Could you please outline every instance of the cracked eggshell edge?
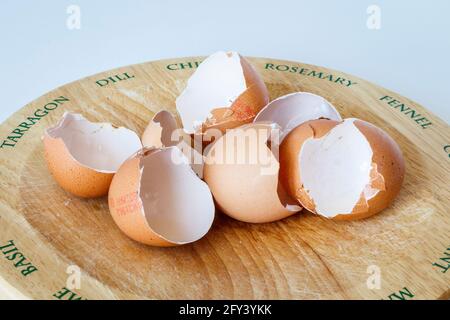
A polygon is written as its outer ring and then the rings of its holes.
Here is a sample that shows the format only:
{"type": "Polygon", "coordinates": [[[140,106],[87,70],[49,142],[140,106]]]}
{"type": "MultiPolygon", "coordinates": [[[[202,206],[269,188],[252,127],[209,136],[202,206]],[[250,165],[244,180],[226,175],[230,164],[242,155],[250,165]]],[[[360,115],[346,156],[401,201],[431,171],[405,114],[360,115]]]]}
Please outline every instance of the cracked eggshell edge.
{"type": "MultiPolygon", "coordinates": [[[[106,126],[112,130],[126,130],[135,135],[136,150],[142,147],[137,135],[130,130],[122,127],[117,129],[108,123],[94,123],[89,121],[79,114],[65,112],[63,116],[56,125],[45,130],[43,138],[44,150],[45,157],[49,170],[56,181],[64,190],[77,196],[84,198],[95,198],[105,196],[108,192],[109,186],[116,171],[106,170],[98,170],[82,163],[78,161],[67,146],[63,138],[58,136],[59,130],[64,130],[64,126],[68,125],[68,121],[83,121],[91,125],[100,128],[106,126]]],[[[125,159],[130,155],[126,155],[125,159]]]]}
{"type": "MultiPolygon", "coordinates": [[[[150,148],[145,148],[137,153],[125,162],[114,177],[109,193],[108,200],[111,214],[118,227],[128,236],[134,240],[148,245],[165,247],[170,246],[182,245],[196,241],[203,237],[208,232],[212,225],[215,214],[215,210],[212,196],[206,183],[200,180],[189,166],[188,159],[184,157],[180,150],[174,147],[160,149],[150,148]],[[154,230],[149,220],[149,213],[145,213],[145,206],[142,197],[142,180],[145,169],[143,163],[145,157],[151,157],[159,153],[177,150],[180,156],[185,158],[185,169],[190,171],[192,180],[191,183],[198,183],[203,190],[203,202],[206,208],[205,211],[205,229],[196,237],[187,241],[175,241],[171,240],[154,230]]],[[[159,170],[172,170],[169,168],[155,168],[159,170]]]]}

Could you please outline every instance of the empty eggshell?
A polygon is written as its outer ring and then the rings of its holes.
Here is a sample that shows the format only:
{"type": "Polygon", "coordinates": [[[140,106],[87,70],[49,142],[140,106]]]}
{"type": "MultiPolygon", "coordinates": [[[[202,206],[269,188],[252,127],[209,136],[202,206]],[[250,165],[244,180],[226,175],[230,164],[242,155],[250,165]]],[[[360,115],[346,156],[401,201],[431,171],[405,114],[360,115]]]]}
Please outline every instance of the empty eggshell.
{"type": "Polygon", "coordinates": [[[310,211],[328,218],[347,220],[365,218],[377,213],[389,206],[400,190],[404,176],[404,160],[400,149],[393,139],[378,127],[358,119],[347,119],[341,122],[321,119],[307,122],[292,130],[280,145],[280,161],[281,165],[280,178],[290,195],[310,211]]]}
{"type": "Polygon", "coordinates": [[[152,148],[160,148],[173,146],[177,146],[185,155],[188,158],[192,168],[197,175],[201,178],[203,177],[203,172],[202,141],[200,141],[198,146],[194,144],[194,139],[179,126],[174,116],[169,112],[164,110],[157,113],[149,123],[142,136],[142,142],[145,147],[152,148]]]}
{"type": "Polygon", "coordinates": [[[250,124],[237,128],[228,130],[226,134],[209,147],[205,158],[204,177],[218,205],[224,213],[240,221],[256,223],[272,222],[289,216],[302,209],[297,205],[293,205],[294,201],[288,197],[278,179],[279,163],[269,148],[267,142],[273,130],[273,126],[266,124],[250,124]]]}
{"type": "Polygon", "coordinates": [[[146,128],[142,136],[142,143],[144,147],[148,147],[161,148],[165,146],[167,147],[175,145],[179,141],[173,141],[172,136],[173,132],[179,128],[176,120],[171,113],[165,110],[162,110],[155,115],[150,122],[146,128]]]}
{"type": "Polygon", "coordinates": [[[341,121],[341,117],[333,105],[322,97],[312,93],[304,92],[295,92],[280,97],[272,101],[260,111],[253,121],[256,122],[275,122],[280,128],[281,132],[280,137],[280,142],[292,130],[301,124],[307,121],[323,118],[332,120],[341,121]]]}
{"type": "Polygon", "coordinates": [[[203,237],[211,227],[214,217],[215,210],[212,196],[207,185],[195,175],[191,168],[188,160],[176,146],[162,149],[151,149],[145,148],[134,155],[123,164],[113,179],[108,196],[110,212],[115,222],[122,231],[131,238],[142,243],[155,246],[173,246],[193,242],[203,237]]]}
{"type": "Polygon", "coordinates": [[[108,123],[92,123],[79,114],[66,112],[62,118],[55,127],[50,128],[45,131],[43,139],[45,151],[45,157],[50,171],[57,182],[63,189],[79,197],[91,198],[105,196],[108,192],[109,187],[114,174],[126,159],[142,147],[139,137],[132,131],[123,127],[117,128],[108,123]]]}
{"type": "Polygon", "coordinates": [[[216,128],[223,132],[227,129],[251,122],[255,116],[269,101],[268,91],[260,76],[247,60],[235,52],[226,52],[220,51],[210,56],[201,63],[193,75],[189,78],[186,88],[176,100],[176,108],[180,115],[184,130],[189,134],[201,133],[210,128],[216,128]]]}

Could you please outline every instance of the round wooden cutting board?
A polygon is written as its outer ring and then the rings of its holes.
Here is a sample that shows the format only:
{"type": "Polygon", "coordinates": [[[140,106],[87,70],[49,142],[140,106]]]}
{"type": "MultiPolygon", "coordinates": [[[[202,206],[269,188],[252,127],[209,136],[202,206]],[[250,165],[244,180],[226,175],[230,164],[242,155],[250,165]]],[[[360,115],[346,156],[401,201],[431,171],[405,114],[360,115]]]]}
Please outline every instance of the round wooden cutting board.
{"type": "Polygon", "coordinates": [[[46,168],[41,138],[45,129],[58,121],[65,111],[80,112],[92,121],[109,122],[130,128],[140,135],[155,112],[164,109],[175,111],[175,100],[203,58],[192,57],[146,63],[121,68],[95,75],[69,84],[50,92],[24,107],[0,126],[0,189],[0,298],[60,299],[65,300],[88,299],[405,299],[447,299],[450,293],[450,127],[420,105],[404,97],[345,73],[307,64],[262,58],[249,58],[265,80],[272,99],[291,92],[308,91],[324,96],[334,104],[343,117],[357,117],[371,122],[387,131],[399,144],[404,153],[407,169],[403,190],[391,207],[378,215],[362,221],[336,222],[305,212],[275,223],[257,225],[242,223],[218,213],[211,231],[197,243],[173,248],[159,248],[142,245],[127,238],[115,225],[108,211],[107,199],[83,200],[66,193],[55,182],[46,168]]]}

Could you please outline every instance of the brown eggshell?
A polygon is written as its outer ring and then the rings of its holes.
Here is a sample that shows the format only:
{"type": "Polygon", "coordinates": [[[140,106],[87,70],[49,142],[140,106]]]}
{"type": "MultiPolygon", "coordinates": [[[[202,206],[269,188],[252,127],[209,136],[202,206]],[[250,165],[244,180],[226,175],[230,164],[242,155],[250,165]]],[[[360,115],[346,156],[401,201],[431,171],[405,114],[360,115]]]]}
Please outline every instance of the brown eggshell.
{"type": "Polygon", "coordinates": [[[45,134],[43,140],[46,160],[49,170],[59,185],[66,191],[83,198],[93,198],[106,196],[114,174],[110,173],[102,173],[83,166],[76,161],[70,154],[61,138],[53,138],[45,134]]]}
{"type": "Polygon", "coordinates": [[[132,239],[145,244],[155,246],[170,246],[186,244],[196,241],[203,237],[210,229],[214,219],[215,209],[212,195],[205,182],[199,179],[190,166],[188,158],[176,147],[153,149],[145,148],[129,159],[122,165],[112,181],[109,193],[109,206],[112,217],[121,230],[132,239]]]}
{"type": "Polygon", "coordinates": [[[167,241],[152,231],[148,224],[143,212],[142,202],[139,197],[139,187],[141,175],[140,170],[140,157],[142,156],[138,153],[124,163],[114,177],[109,191],[108,200],[110,212],[113,219],[119,228],[127,235],[134,240],[148,245],[159,246],[172,246],[177,245],[167,241]]]}
{"type": "MultiPolygon", "coordinates": [[[[366,138],[370,145],[373,151],[371,176],[371,187],[379,190],[375,196],[368,200],[366,200],[363,194],[353,210],[351,214],[339,214],[331,218],[337,220],[355,220],[369,217],[381,211],[390,205],[400,191],[404,177],[405,169],[404,160],[400,149],[396,142],[387,134],[379,128],[367,122],[355,119],[354,124],[366,138]]],[[[314,201],[304,189],[301,180],[301,173],[299,170],[299,154],[304,143],[308,139],[313,137],[317,139],[325,135],[341,122],[322,119],[307,122],[294,129],[290,133],[283,141],[280,147],[280,179],[285,187],[289,195],[297,200],[307,209],[312,212],[316,213],[314,201]]]]}
{"type": "Polygon", "coordinates": [[[271,222],[285,218],[300,210],[300,208],[294,211],[286,209],[287,201],[293,202],[286,194],[278,180],[278,171],[279,165],[273,154],[270,161],[274,167],[274,174],[262,174],[262,169],[263,165],[260,163],[227,163],[221,160],[226,158],[226,154],[233,152],[236,154],[238,148],[245,148],[245,146],[237,146],[237,144],[233,144],[233,151],[224,147],[233,130],[229,130],[227,134],[215,142],[206,157],[204,171],[204,178],[208,185],[215,199],[216,203],[224,213],[236,219],[244,222],[259,223],[271,222]]]}
{"type": "Polygon", "coordinates": [[[45,131],[43,139],[45,155],[49,170],[59,185],[65,190],[77,196],[85,198],[94,198],[107,195],[110,184],[114,174],[122,163],[132,154],[143,147],[137,133],[123,127],[117,127],[109,123],[95,123],[88,120],[80,114],[66,112],[57,124],[45,131]]]}
{"type": "MultiPolygon", "coordinates": [[[[159,148],[173,146],[180,142],[179,140],[186,139],[184,140],[188,142],[189,137],[185,134],[177,140],[175,140],[176,137],[172,134],[177,130],[181,130],[176,118],[168,111],[162,110],[155,114],[147,126],[141,138],[144,147],[150,147],[159,148]]],[[[177,133],[181,133],[180,131],[177,133]]]]}
{"type": "Polygon", "coordinates": [[[249,62],[244,57],[240,56],[241,64],[246,82],[247,88],[233,103],[230,108],[218,108],[211,111],[212,117],[205,122],[202,129],[203,132],[213,128],[218,129],[225,133],[227,129],[235,128],[248,123],[252,122],[255,117],[261,109],[269,103],[269,94],[266,86],[257,72],[249,62]]]}
{"type": "Polygon", "coordinates": [[[184,129],[188,134],[203,135],[210,129],[218,129],[224,133],[228,129],[234,128],[252,122],[256,115],[269,101],[269,93],[260,75],[247,60],[236,52],[227,52],[219,51],[206,58],[195,72],[189,79],[185,89],[176,100],[176,106],[184,129]],[[208,84],[212,84],[210,91],[206,88],[208,84]]]}
{"type": "Polygon", "coordinates": [[[384,183],[384,190],[379,191],[376,196],[367,201],[368,211],[345,215],[337,215],[334,219],[341,220],[346,220],[361,219],[369,217],[381,211],[389,206],[397,196],[401,189],[404,180],[405,172],[405,162],[400,148],[396,142],[384,131],[378,127],[365,121],[359,120],[355,120],[354,124],[364,135],[367,139],[373,151],[373,161],[376,165],[376,171],[383,177],[384,183]]]}

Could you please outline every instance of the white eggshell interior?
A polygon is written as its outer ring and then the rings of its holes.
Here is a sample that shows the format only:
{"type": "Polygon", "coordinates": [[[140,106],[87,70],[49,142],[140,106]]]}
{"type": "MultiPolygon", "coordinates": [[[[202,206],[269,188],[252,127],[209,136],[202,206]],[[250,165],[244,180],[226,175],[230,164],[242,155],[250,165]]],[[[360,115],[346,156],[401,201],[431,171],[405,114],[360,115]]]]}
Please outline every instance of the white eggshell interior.
{"type": "Polygon", "coordinates": [[[134,131],[122,127],[118,128],[113,127],[110,123],[92,123],[79,114],[69,113],[65,113],[63,117],[56,126],[47,130],[47,134],[51,137],[57,139],[62,139],[68,151],[77,162],[84,166],[102,173],[115,173],[126,159],[137,151],[142,148],[141,141],[134,131]]]}
{"type": "Polygon", "coordinates": [[[210,116],[213,109],[224,107],[230,107],[237,97],[246,90],[246,83],[243,69],[241,65],[239,53],[235,52],[226,52],[220,51],[211,55],[201,63],[193,75],[189,78],[186,88],[176,100],[176,107],[180,115],[183,125],[185,131],[190,134],[195,133],[197,127],[207,120],[210,116]]]}
{"type": "Polygon", "coordinates": [[[359,200],[362,193],[370,183],[370,175],[373,153],[370,145],[366,138],[354,124],[354,119],[347,119],[335,127],[327,134],[319,139],[311,138],[305,141],[299,154],[299,164],[301,179],[304,188],[315,203],[317,213],[330,218],[340,214],[350,214],[359,200]]]}
{"type": "Polygon", "coordinates": [[[304,122],[321,118],[327,118],[332,120],[341,121],[342,119],[335,107],[322,97],[308,92],[296,92],[277,98],[264,107],[255,118],[253,122],[272,122],[277,123],[280,127],[281,132],[280,137],[280,141],[292,130],[304,122]]]}
{"type": "Polygon", "coordinates": [[[139,195],[142,202],[145,216],[151,229],[166,240],[173,243],[182,244],[195,241],[203,237],[211,227],[214,218],[215,208],[211,193],[206,183],[199,179],[191,168],[188,160],[177,147],[169,147],[152,153],[141,160],[141,184],[139,190],[139,195]]]}

